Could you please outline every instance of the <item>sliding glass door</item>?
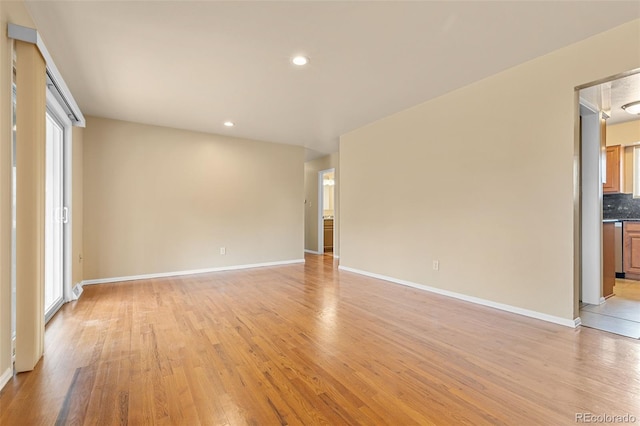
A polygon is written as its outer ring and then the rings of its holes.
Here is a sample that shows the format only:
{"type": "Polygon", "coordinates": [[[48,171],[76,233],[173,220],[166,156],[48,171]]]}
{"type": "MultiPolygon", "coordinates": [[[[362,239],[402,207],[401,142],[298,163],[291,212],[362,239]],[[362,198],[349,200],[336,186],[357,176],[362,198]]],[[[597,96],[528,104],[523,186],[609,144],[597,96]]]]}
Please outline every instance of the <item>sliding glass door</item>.
{"type": "Polygon", "coordinates": [[[47,110],[46,119],[46,185],[45,210],[45,321],[49,320],[61,306],[63,302],[64,268],[64,225],[68,220],[68,210],[64,205],[64,136],[65,128],[52,111],[47,110]]]}

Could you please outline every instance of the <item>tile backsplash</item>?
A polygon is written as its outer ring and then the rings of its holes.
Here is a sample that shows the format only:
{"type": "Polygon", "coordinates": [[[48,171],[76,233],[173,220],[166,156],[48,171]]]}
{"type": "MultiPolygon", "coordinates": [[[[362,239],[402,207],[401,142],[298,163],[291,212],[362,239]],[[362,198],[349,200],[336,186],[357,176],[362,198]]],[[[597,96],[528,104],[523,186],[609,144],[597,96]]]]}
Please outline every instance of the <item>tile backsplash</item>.
{"type": "Polygon", "coordinates": [[[603,219],[640,219],[640,198],[636,199],[633,198],[633,194],[603,194],[603,219]]]}

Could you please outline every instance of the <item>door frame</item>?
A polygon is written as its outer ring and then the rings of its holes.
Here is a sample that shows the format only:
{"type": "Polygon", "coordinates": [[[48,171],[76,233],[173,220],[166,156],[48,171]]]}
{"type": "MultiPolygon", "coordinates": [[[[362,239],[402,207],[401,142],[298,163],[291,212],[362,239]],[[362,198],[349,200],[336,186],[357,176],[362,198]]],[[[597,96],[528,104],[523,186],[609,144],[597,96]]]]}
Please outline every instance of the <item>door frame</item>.
{"type": "Polygon", "coordinates": [[[62,148],[63,170],[63,197],[62,202],[63,206],[67,208],[68,213],[67,220],[63,225],[62,235],[63,241],[63,255],[62,302],[45,317],[45,324],[52,318],[60,307],[66,302],[72,299],[71,291],[72,269],[72,222],[73,218],[71,206],[72,204],[72,123],[64,110],[55,96],[48,87],[46,97],[47,109],[63,127],[63,144],[62,148]]]}
{"type": "Polygon", "coordinates": [[[578,159],[574,164],[574,316],[576,325],[580,325],[580,300],[584,301],[585,291],[591,293],[585,297],[592,299],[597,305],[605,301],[602,295],[602,218],[603,200],[602,183],[605,172],[606,152],[606,147],[599,135],[597,145],[594,137],[590,149],[586,151],[591,156],[590,160],[585,160],[585,150],[579,132],[585,130],[584,126],[580,129],[580,116],[590,117],[592,122],[586,126],[591,129],[592,134],[600,135],[600,120],[602,113],[597,105],[590,104],[580,99],[580,90],[590,87],[617,80],[632,75],[640,73],[640,69],[633,69],[575,87],[576,118],[574,137],[574,157],[578,159]],[[587,161],[591,164],[591,176],[585,181],[585,166],[587,161]],[[594,179],[597,172],[599,180],[594,179]],[[594,151],[599,146],[599,153],[594,151]],[[585,202],[585,196],[590,200],[585,202]],[[594,157],[598,155],[599,161],[594,157]]]}
{"type": "Polygon", "coordinates": [[[605,171],[603,144],[600,123],[601,114],[596,106],[590,105],[580,100],[581,132],[581,188],[581,241],[580,245],[581,255],[580,285],[578,299],[585,303],[596,305],[603,303],[602,290],[602,217],[603,195],[602,184],[605,171]]]}
{"type": "MultiPolygon", "coordinates": [[[[318,228],[317,226],[318,237],[317,239],[318,243],[317,252],[320,254],[324,254],[324,220],[323,216],[324,206],[324,195],[323,174],[333,172],[334,174],[334,182],[335,180],[335,167],[333,168],[326,169],[318,171],[318,208],[317,212],[318,216],[318,228]]],[[[334,247],[335,245],[335,232],[336,228],[335,224],[336,218],[336,212],[334,207],[334,229],[333,227],[334,247]]],[[[334,192],[335,190],[335,184],[334,186],[334,192]]],[[[335,192],[334,195],[335,198],[335,192]]]]}

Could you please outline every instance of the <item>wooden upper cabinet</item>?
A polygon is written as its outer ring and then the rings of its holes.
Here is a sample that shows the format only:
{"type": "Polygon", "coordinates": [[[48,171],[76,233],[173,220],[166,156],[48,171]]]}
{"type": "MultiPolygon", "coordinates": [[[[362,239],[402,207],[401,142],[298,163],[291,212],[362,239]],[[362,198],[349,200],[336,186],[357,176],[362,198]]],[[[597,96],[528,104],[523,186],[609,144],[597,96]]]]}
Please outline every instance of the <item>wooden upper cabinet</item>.
{"type": "Polygon", "coordinates": [[[622,163],[621,159],[622,149],[620,145],[606,147],[606,181],[603,185],[603,193],[620,193],[622,188],[622,178],[621,167],[622,163]]]}

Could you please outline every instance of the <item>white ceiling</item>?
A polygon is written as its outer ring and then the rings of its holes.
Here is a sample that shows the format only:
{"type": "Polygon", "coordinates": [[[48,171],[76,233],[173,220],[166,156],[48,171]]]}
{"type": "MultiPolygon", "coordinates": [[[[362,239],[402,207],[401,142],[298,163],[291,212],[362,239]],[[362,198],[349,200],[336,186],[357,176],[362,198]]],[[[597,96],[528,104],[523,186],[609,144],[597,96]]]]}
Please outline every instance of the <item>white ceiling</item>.
{"type": "Polygon", "coordinates": [[[640,2],[542,1],[399,2],[229,1],[54,1],[26,1],[39,32],[84,114],[282,143],[306,146],[309,158],[337,151],[340,135],[381,118],[579,40],[640,17],[640,2]],[[312,60],[308,66],[298,69],[288,61],[294,54],[304,54],[312,60]],[[222,126],[227,119],[237,123],[232,129],[222,126]]]}
{"type": "Polygon", "coordinates": [[[580,92],[580,98],[592,106],[606,112],[610,117],[607,121],[608,126],[624,122],[631,121],[640,120],[640,116],[629,114],[620,107],[631,102],[640,101],[640,72],[634,74],[583,89],[580,92]]]}

